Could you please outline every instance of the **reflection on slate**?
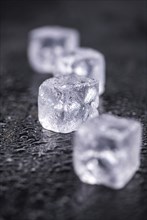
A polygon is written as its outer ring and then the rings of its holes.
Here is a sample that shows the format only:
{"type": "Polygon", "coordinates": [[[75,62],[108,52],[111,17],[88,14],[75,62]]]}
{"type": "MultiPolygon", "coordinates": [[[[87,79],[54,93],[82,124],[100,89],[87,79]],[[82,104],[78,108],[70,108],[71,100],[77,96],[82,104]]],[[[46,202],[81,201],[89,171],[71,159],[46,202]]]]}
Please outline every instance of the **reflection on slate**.
{"type": "Polygon", "coordinates": [[[145,8],[145,1],[130,1],[126,2],[120,1],[54,1],[36,1],[35,5],[33,1],[11,1],[5,0],[2,5],[1,52],[0,56],[1,66],[0,70],[1,78],[0,93],[1,91],[1,115],[0,119],[1,133],[0,158],[0,220],[67,220],[71,219],[82,220],[97,220],[110,219],[125,220],[123,219],[143,220],[147,211],[147,128],[147,96],[147,71],[146,52],[147,44],[146,40],[147,34],[147,26],[145,8]],[[123,189],[119,191],[114,191],[101,186],[91,186],[81,183],[74,173],[72,163],[72,139],[73,133],[69,134],[59,134],[43,130],[38,121],[38,114],[37,103],[38,87],[44,80],[52,75],[44,75],[40,76],[31,70],[26,57],[27,37],[28,31],[42,25],[58,25],[76,28],[81,32],[83,46],[92,47],[102,52],[106,58],[107,70],[106,93],[101,97],[100,111],[137,119],[143,124],[143,142],[141,154],[141,165],[138,171],[130,183],[123,189]]]}

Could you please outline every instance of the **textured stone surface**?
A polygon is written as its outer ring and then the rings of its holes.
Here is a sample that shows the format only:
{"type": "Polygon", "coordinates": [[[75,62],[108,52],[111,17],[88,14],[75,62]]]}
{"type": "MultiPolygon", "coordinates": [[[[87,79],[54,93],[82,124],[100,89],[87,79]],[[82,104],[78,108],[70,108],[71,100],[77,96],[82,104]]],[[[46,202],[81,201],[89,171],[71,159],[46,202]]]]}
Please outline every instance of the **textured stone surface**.
{"type": "Polygon", "coordinates": [[[55,132],[68,133],[76,130],[85,122],[89,119],[98,115],[99,94],[98,91],[98,82],[92,79],[87,78],[83,77],[73,76],[62,76],[58,77],[54,77],[43,82],[39,88],[38,103],[38,117],[40,122],[44,128],[55,132]]]}
{"type": "Polygon", "coordinates": [[[79,46],[79,34],[76,30],[69,28],[54,26],[44,26],[46,27],[41,27],[31,31],[29,34],[28,58],[29,60],[30,64],[34,70],[40,73],[49,73],[53,72],[55,64],[57,57],[63,53],[63,51],[70,51],[74,49],[79,46]]]}
{"type": "Polygon", "coordinates": [[[69,74],[87,77],[94,79],[96,79],[99,83],[99,93],[100,95],[104,93],[105,83],[105,60],[103,55],[99,52],[93,49],[87,48],[78,48],[71,52],[64,53],[57,59],[54,72],[57,75],[61,75],[61,74],[65,75],[69,75],[69,74]]]}
{"type": "Polygon", "coordinates": [[[142,142],[142,128],[140,123],[134,120],[120,117],[113,116],[108,114],[104,114],[100,116],[90,120],[82,126],[80,128],[76,133],[74,139],[74,167],[77,174],[82,181],[86,183],[93,184],[101,184],[115,189],[119,189],[124,187],[132,177],[139,167],[140,163],[140,154],[142,142]]]}
{"type": "Polygon", "coordinates": [[[1,131],[0,162],[0,219],[5,220],[70,220],[102,220],[106,219],[129,220],[145,220],[147,209],[147,133],[146,86],[147,76],[146,48],[147,46],[146,39],[147,30],[146,19],[146,8],[142,1],[110,1],[84,1],[63,1],[34,1],[26,1],[10,1],[4,0],[4,5],[1,9],[2,24],[1,29],[1,37],[0,70],[1,78],[0,83],[1,105],[0,109],[1,113],[0,119],[1,131]],[[81,183],[74,173],[72,163],[72,147],[71,142],[72,134],[59,134],[51,132],[44,133],[38,119],[37,96],[39,85],[49,76],[34,73],[29,67],[26,55],[27,37],[28,31],[34,28],[46,24],[51,25],[56,24],[64,26],[73,27],[80,30],[83,46],[95,48],[105,54],[107,65],[107,78],[105,94],[100,100],[100,112],[106,112],[125,117],[137,118],[143,125],[143,141],[141,153],[141,164],[138,171],[132,180],[123,190],[115,191],[99,186],[91,186],[81,183]]]}

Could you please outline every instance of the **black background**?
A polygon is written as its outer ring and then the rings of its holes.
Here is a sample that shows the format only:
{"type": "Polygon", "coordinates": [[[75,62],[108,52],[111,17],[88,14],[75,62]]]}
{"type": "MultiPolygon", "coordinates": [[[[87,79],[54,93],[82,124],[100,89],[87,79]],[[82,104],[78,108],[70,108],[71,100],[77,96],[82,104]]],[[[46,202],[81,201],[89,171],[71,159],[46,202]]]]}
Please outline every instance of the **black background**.
{"type": "Polygon", "coordinates": [[[2,0],[1,5],[1,52],[0,56],[1,62],[0,70],[1,76],[1,116],[0,120],[1,130],[0,163],[0,220],[68,220],[72,219],[81,220],[115,220],[124,219],[142,220],[147,218],[147,178],[147,134],[146,136],[147,124],[147,34],[147,6],[146,1],[141,0],[135,1],[63,1],[28,1],[2,0]],[[132,180],[124,189],[116,191],[100,186],[91,186],[81,183],[73,171],[72,162],[72,147],[71,142],[73,134],[60,134],[44,131],[38,121],[37,110],[37,97],[38,87],[43,80],[52,75],[41,75],[34,73],[29,66],[26,54],[28,30],[44,25],[59,25],[77,28],[81,34],[81,45],[94,48],[99,50],[105,55],[107,66],[107,76],[106,91],[100,101],[100,112],[107,112],[122,116],[138,119],[143,124],[143,141],[141,153],[141,164],[138,171],[132,180]]]}

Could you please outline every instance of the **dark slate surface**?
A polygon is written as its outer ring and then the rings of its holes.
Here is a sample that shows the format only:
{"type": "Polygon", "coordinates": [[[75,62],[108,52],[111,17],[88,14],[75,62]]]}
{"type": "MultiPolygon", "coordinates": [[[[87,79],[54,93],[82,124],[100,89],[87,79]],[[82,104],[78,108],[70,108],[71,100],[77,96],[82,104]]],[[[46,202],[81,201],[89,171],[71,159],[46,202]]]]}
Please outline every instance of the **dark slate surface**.
{"type": "Polygon", "coordinates": [[[147,211],[147,135],[146,137],[147,123],[147,43],[146,39],[147,35],[146,5],[145,1],[81,1],[27,1],[3,0],[1,10],[1,64],[0,68],[1,78],[1,116],[0,120],[1,130],[0,163],[0,220],[68,220],[72,219],[77,220],[120,220],[130,219],[137,220],[143,220],[147,211]],[[72,138],[73,134],[62,135],[42,130],[41,126],[38,121],[37,110],[37,93],[38,87],[43,80],[51,76],[37,74],[32,71],[28,63],[26,53],[28,31],[35,27],[49,24],[50,25],[62,25],[76,28],[80,31],[82,40],[82,46],[86,46],[96,48],[105,54],[107,65],[107,77],[106,92],[101,99],[100,112],[108,112],[117,115],[129,117],[138,119],[143,124],[143,141],[141,153],[141,164],[138,171],[130,183],[123,189],[118,191],[114,191],[101,186],[90,186],[81,183],[74,173],[72,165],[72,138]]]}

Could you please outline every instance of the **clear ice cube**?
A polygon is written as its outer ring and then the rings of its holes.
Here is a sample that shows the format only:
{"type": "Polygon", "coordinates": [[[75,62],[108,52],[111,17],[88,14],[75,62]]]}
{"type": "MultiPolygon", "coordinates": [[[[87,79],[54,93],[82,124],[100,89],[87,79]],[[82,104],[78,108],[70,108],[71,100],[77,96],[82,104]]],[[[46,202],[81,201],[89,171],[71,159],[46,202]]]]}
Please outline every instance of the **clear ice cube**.
{"type": "Polygon", "coordinates": [[[56,62],[54,74],[57,75],[61,74],[66,75],[71,74],[75,74],[79,76],[82,76],[91,78],[96,79],[99,83],[99,93],[100,95],[104,93],[105,85],[105,60],[103,55],[99,52],[95,50],[87,48],[78,48],[73,51],[69,52],[64,52],[60,58],[59,56],[56,62]]]}
{"type": "Polygon", "coordinates": [[[82,181],[89,184],[102,184],[111,188],[118,189],[123,188],[132,177],[138,168],[140,161],[141,137],[142,129],[140,123],[135,120],[122,118],[115,116],[105,114],[98,117],[92,119],[87,122],[76,132],[74,140],[74,167],[75,171],[81,180],[82,181]]]}
{"type": "Polygon", "coordinates": [[[75,76],[62,76],[60,77],[51,78],[43,82],[39,88],[38,103],[38,114],[39,120],[43,127],[48,130],[55,131],[53,132],[68,133],[78,129],[81,124],[82,124],[90,118],[94,117],[98,115],[98,111],[97,109],[99,101],[98,90],[98,82],[92,79],[75,76]]]}
{"type": "Polygon", "coordinates": [[[55,64],[56,58],[64,52],[62,51],[69,51],[73,50],[79,46],[79,33],[75,29],[59,27],[57,26],[46,26],[48,27],[43,27],[32,30],[29,34],[29,35],[28,58],[31,66],[36,72],[43,73],[49,73],[53,72],[55,64]]]}

